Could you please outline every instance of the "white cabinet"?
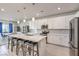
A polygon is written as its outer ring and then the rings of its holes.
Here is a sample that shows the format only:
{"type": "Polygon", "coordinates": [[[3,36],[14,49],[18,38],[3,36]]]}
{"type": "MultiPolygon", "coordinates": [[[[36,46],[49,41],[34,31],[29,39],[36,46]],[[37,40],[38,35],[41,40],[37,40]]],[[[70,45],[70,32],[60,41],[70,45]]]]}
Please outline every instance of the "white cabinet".
{"type": "Polygon", "coordinates": [[[41,25],[46,24],[48,24],[48,28],[51,29],[69,29],[69,22],[73,17],[73,15],[68,15],[64,16],[61,16],[48,18],[40,19],[36,19],[34,22],[30,21],[30,24],[31,28],[35,28],[34,27],[38,29],[41,29],[41,25]]]}
{"type": "Polygon", "coordinates": [[[41,29],[41,25],[47,24],[47,19],[38,19],[40,20],[36,20],[35,23],[34,23],[37,29],[41,29]]]}
{"type": "Polygon", "coordinates": [[[48,43],[57,44],[57,45],[68,46],[69,48],[69,35],[67,30],[50,30],[49,34],[48,35],[48,43]]]}
{"type": "Polygon", "coordinates": [[[65,21],[65,17],[58,17],[54,18],[50,18],[48,22],[49,28],[50,29],[65,29],[65,23],[64,25],[65,21]]]}
{"type": "Polygon", "coordinates": [[[48,23],[49,29],[69,29],[69,22],[73,17],[73,15],[69,15],[65,16],[61,16],[52,18],[48,18],[48,23]]]}

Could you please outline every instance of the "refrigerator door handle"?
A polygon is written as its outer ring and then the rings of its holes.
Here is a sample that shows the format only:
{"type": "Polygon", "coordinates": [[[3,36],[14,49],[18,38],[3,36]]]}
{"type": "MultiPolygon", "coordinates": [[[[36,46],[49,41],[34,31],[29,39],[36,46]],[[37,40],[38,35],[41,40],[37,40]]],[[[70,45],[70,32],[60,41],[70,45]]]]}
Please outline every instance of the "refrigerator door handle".
{"type": "Polygon", "coordinates": [[[70,27],[69,36],[71,42],[72,40],[72,23],[70,21],[70,27]]]}

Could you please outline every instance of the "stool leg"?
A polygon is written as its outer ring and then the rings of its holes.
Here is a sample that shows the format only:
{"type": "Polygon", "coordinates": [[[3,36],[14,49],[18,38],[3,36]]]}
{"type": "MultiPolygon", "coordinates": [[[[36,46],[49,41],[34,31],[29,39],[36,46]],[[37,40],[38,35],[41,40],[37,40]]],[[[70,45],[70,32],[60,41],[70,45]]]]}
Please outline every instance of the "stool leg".
{"type": "Polygon", "coordinates": [[[47,38],[46,36],[46,45],[48,43],[47,38]]]}
{"type": "Polygon", "coordinates": [[[37,43],[37,56],[39,56],[39,47],[37,43]]]}
{"type": "Polygon", "coordinates": [[[24,42],[24,56],[26,56],[26,46],[24,42]]]}
{"type": "Polygon", "coordinates": [[[27,46],[24,42],[24,52],[25,56],[24,54],[25,57],[27,52],[26,48],[27,50],[27,46]]]}
{"type": "Polygon", "coordinates": [[[33,57],[34,55],[34,44],[33,46],[33,57]]]}
{"type": "Polygon", "coordinates": [[[13,53],[13,43],[14,43],[12,38],[11,41],[11,50],[13,53]]]}
{"type": "Polygon", "coordinates": [[[10,38],[8,38],[8,50],[9,48],[10,42],[10,38]]]}
{"type": "Polygon", "coordinates": [[[31,47],[28,47],[29,55],[31,55],[31,47]]]}
{"type": "Polygon", "coordinates": [[[22,46],[21,44],[23,55],[24,57],[26,54],[25,47],[25,43],[23,42],[22,46]]]}
{"type": "Polygon", "coordinates": [[[15,39],[13,39],[13,46],[15,46],[15,39]]]}
{"type": "Polygon", "coordinates": [[[25,52],[27,56],[27,52],[30,51],[28,49],[28,45],[26,43],[25,48],[25,52]]]}
{"type": "Polygon", "coordinates": [[[19,51],[19,41],[17,39],[16,48],[16,55],[18,55],[19,51]]]}

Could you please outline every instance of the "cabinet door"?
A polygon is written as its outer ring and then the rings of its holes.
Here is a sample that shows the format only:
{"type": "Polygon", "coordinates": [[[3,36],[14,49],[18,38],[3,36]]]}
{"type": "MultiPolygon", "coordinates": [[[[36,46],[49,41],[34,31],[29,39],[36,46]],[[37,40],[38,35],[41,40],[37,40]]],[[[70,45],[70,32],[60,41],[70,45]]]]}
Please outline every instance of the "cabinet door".
{"type": "Polygon", "coordinates": [[[65,29],[65,17],[57,17],[55,18],[50,18],[48,22],[49,28],[50,29],[65,29]]]}
{"type": "Polygon", "coordinates": [[[35,21],[37,22],[36,26],[37,24],[37,29],[41,29],[41,27],[42,25],[47,24],[47,19],[40,19],[35,21]]]}

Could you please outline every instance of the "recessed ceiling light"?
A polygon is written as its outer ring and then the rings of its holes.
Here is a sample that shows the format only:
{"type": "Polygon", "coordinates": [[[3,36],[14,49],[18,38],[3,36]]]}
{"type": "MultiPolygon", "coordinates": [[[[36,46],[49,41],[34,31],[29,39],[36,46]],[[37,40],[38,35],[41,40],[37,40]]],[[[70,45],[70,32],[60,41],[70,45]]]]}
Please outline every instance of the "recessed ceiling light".
{"type": "Polygon", "coordinates": [[[57,9],[60,10],[62,8],[58,7],[57,9]]]}
{"type": "Polygon", "coordinates": [[[25,18],[23,21],[24,22],[26,22],[25,18]]]}
{"type": "Polygon", "coordinates": [[[1,11],[5,11],[2,7],[1,10],[1,11]]]}
{"type": "Polygon", "coordinates": [[[35,21],[35,17],[32,17],[32,21],[35,21]]]}
{"type": "Polygon", "coordinates": [[[20,22],[21,21],[17,21],[18,25],[20,22]]]}

